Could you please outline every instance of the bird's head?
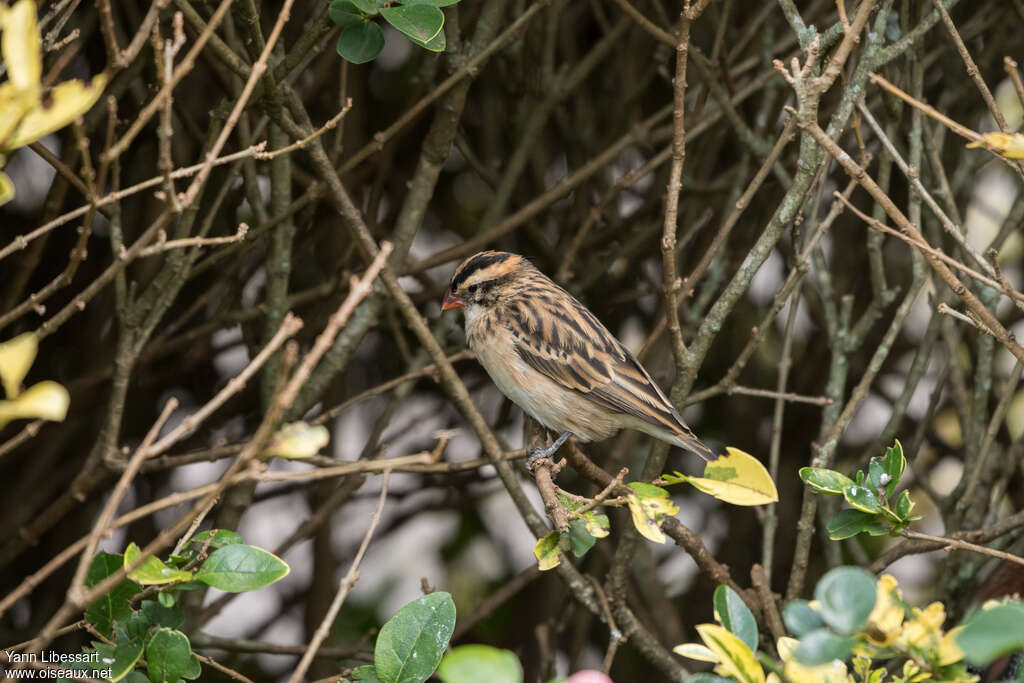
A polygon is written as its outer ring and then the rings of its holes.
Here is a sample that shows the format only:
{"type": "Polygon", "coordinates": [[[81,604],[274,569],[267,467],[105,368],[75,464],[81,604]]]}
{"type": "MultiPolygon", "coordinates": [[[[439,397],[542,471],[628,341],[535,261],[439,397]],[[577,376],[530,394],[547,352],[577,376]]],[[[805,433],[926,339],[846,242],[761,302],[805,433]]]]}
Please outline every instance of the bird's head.
{"type": "Polygon", "coordinates": [[[513,284],[518,274],[525,268],[530,267],[528,262],[520,256],[506,252],[484,251],[469,257],[456,269],[443,299],[442,310],[448,310],[466,307],[487,306],[498,300],[503,290],[513,284]]]}

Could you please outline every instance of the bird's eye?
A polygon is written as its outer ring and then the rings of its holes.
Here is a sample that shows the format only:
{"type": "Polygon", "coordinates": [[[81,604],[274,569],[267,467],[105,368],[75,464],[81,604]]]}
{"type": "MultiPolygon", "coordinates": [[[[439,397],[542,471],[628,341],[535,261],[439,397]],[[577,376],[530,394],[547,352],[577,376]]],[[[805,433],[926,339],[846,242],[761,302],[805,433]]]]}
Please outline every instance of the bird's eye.
{"type": "Polygon", "coordinates": [[[475,284],[468,286],[468,291],[472,294],[476,293],[478,289],[479,285],[475,284]]]}

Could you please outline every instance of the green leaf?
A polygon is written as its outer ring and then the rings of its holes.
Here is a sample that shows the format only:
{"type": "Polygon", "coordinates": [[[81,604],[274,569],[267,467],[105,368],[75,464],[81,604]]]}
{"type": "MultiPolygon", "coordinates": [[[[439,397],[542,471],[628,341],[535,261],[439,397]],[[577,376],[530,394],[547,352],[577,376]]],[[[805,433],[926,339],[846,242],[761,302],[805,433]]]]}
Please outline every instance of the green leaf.
{"type": "Polygon", "coordinates": [[[237,532],[226,529],[211,529],[197,534],[192,538],[192,542],[200,545],[204,544],[209,538],[214,537],[209,546],[216,549],[230,545],[241,544],[245,544],[242,538],[237,532]]]}
{"type": "Polygon", "coordinates": [[[437,671],[438,677],[445,683],[523,683],[523,671],[518,659],[513,652],[485,645],[472,644],[456,647],[444,656],[437,671]]]}
{"type": "MultiPolygon", "coordinates": [[[[179,628],[185,619],[180,609],[165,606],[157,602],[150,600],[143,600],[140,606],[140,611],[145,618],[149,625],[154,625],[172,628],[179,628]]],[[[168,595],[165,593],[160,593],[157,595],[168,595]]]]}
{"type": "Polygon", "coordinates": [[[365,683],[381,683],[381,680],[377,676],[375,667],[372,665],[363,665],[353,670],[353,680],[365,683]]]}
{"type": "MultiPolygon", "coordinates": [[[[105,595],[99,598],[88,607],[85,614],[86,620],[105,636],[111,635],[113,622],[126,620],[132,613],[130,599],[141,590],[138,584],[126,579],[105,595]]],[[[124,557],[101,551],[94,557],[86,576],[85,585],[90,588],[96,585],[122,567],[124,557]]]]}
{"type": "Polygon", "coordinates": [[[367,20],[362,11],[352,2],[348,0],[334,0],[330,3],[329,10],[329,16],[332,22],[343,28],[366,22],[367,20]]]}
{"type": "Polygon", "coordinates": [[[804,467],[799,470],[799,477],[809,486],[818,493],[831,494],[841,494],[846,487],[855,484],[850,478],[836,471],[826,468],[804,467]]]}
{"type": "Polygon", "coordinates": [[[380,14],[396,29],[410,38],[420,43],[426,43],[435,37],[442,29],[444,22],[444,14],[437,7],[425,4],[380,7],[380,14]]]}
{"type": "Polygon", "coordinates": [[[963,651],[968,662],[975,666],[983,668],[996,659],[1016,651],[1024,649],[1024,603],[1011,602],[978,612],[968,619],[963,629],[956,636],[956,642],[963,651]]]}
{"type": "Polygon", "coordinates": [[[900,517],[902,521],[906,521],[913,509],[915,504],[911,499],[907,490],[903,490],[897,498],[895,508],[896,506],[896,514],[900,517]]]}
{"type": "Polygon", "coordinates": [[[177,681],[182,678],[191,680],[197,678],[201,672],[198,660],[192,652],[187,636],[180,631],[164,627],[157,630],[152,637],[146,647],[147,673],[152,683],[161,683],[165,681],[177,681]]]}
{"type": "Polygon", "coordinates": [[[232,593],[244,592],[258,589],[275,582],[288,574],[289,566],[282,560],[268,551],[253,546],[233,544],[218,549],[205,560],[195,575],[195,579],[220,590],[232,593]]]}
{"type": "Polygon", "coordinates": [[[820,615],[828,626],[841,633],[850,634],[858,632],[865,624],[875,604],[877,595],[876,585],[877,581],[874,575],[859,567],[838,567],[827,572],[815,587],[814,598],[820,602],[820,615]]]}
{"type": "Polygon", "coordinates": [[[171,593],[165,592],[160,592],[157,594],[157,598],[160,605],[169,608],[173,608],[176,602],[175,596],[171,593]]]}
{"type": "Polygon", "coordinates": [[[890,533],[890,528],[878,520],[874,515],[854,509],[844,509],[827,521],[826,528],[832,540],[840,540],[854,536],[865,531],[873,536],[885,535],[890,533]]]}
{"type": "Polygon", "coordinates": [[[758,630],[756,621],[751,612],[740,596],[732,589],[725,585],[719,585],[713,593],[713,604],[715,613],[718,620],[722,625],[746,644],[752,651],[756,652],[758,644],[758,630]]]}
{"type": "MultiPolygon", "coordinates": [[[[147,558],[138,568],[128,574],[131,579],[143,585],[161,585],[181,581],[186,581],[192,579],[192,573],[168,567],[165,563],[155,556],[147,558]]],[[[136,563],[141,556],[141,551],[135,543],[131,543],[125,550],[123,566],[127,569],[136,563]]]]}
{"type": "Polygon", "coordinates": [[[377,14],[379,7],[376,0],[351,0],[352,2],[358,9],[366,14],[373,15],[377,14]]]}
{"type": "Polygon", "coordinates": [[[734,679],[719,676],[705,672],[700,672],[692,674],[686,678],[687,683],[735,683],[734,679]]]}
{"type": "Polygon", "coordinates": [[[341,57],[354,64],[361,64],[372,60],[380,53],[384,45],[384,38],[380,27],[374,22],[366,22],[361,24],[352,25],[344,29],[339,37],[336,47],[337,52],[341,57]]]}
{"type": "Polygon", "coordinates": [[[443,52],[446,48],[446,40],[445,33],[443,30],[438,32],[435,36],[428,41],[420,41],[414,38],[410,38],[411,41],[423,48],[433,52],[443,52]]]}
{"type": "Polygon", "coordinates": [[[874,514],[880,512],[881,508],[876,495],[873,490],[866,486],[854,484],[843,489],[843,494],[848,503],[855,508],[862,511],[874,514]]]}
{"type": "Polygon", "coordinates": [[[807,600],[796,600],[789,603],[783,611],[783,619],[788,630],[799,638],[813,631],[823,627],[824,623],[819,612],[811,607],[807,600]]]}
{"type": "Polygon", "coordinates": [[[456,612],[450,593],[438,591],[421,597],[402,607],[381,629],[376,641],[374,659],[377,676],[388,683],[422,683],[434,673],[447,646],[454,628],[456,612]]]}
{"type": "Polygon", "coordinates": [[[400,0],[400,4],[407,6],[418,5],[428,5],[439,8],[456,4],[461,0],[400,0]]]}
{"type": "Polygon", "coordinates": [[[542,572],[554,568],[560,564],[560,536],[557,532],[553,531],[537,541],[534,548],[534,554],[538,561],[538,567],[542,572]]]}
{"type": "Polygon", "coordinates": [[[99,658],[102,664],[92,667],[97,669],[110,667],[110,676],[106,679],[115,682],[120,680],[133,670],[136,664],[143,654],[143,643],[141,639],[134,639],[124,642],[119,642],[115,645],[93,642],[94,647],[99,654],[99,658]]]}
{"type": "Polygon", "coordinates": [[[899,440],[895,440],[893,446],[887,449],[886,455],[883,464],[884,473],[888,476],[888,481],[884,484],[886,488],[886,496],[890,498],[893,494],[906,467],[906,459],[903,452],[902,446],[899,440]]]}
{"type": "Polygon", "coordinates": [[[817,666],[837,660],[844,661],[850,656],[854,642],[853,638],[837,635],[826,629],[818,629],[802,637],[794,653],[794,657],[805,666],[817,666]]]}
{"type": "Polygon", "coordinates": [[[574,519],[570,524],[569,530],[566,534],[571,544],[571,550],[576,557],[582,557],[596,544],[596,539],[587,531],[587,524],[584,520],[578,519],[574,519]]]}

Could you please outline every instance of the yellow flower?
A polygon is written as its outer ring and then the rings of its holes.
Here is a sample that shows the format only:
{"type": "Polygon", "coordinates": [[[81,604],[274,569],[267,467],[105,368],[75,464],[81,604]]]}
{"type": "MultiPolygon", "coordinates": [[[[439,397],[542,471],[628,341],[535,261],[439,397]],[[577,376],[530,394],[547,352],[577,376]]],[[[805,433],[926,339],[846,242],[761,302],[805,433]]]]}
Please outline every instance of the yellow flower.
{"type": "Polygon", "coordinates": [[[877,596],[875,606],[868,619],[868,625],[865,631],[869,641],[873,644],[882,647],[890,646],[898,637],[904,618],[904,610],[901,604],[901,596],[896,579],[888,574],[884,574],[879,579],[877,586],[877,596]]]}

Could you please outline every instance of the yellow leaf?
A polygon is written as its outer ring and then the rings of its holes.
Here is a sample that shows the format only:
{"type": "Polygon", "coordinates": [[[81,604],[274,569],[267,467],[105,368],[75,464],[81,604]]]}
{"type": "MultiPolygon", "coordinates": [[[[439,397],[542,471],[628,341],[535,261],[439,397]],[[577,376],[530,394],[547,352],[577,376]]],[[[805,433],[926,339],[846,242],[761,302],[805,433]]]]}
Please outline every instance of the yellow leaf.
{"type": "Polygon", "coordinates": [[[1016,393],[1011,401],[1005,417],[1006,426],[1013,442],[1018,441],[1024,434],[1024,389],[1016,393]]]}
{"type": "Polygon", "coordinates": [[[538,567],[542,572],[558,566],[560,562],[559,541],[560,537],[557,532],[552,531],[544,537],[538,540],[534,549],[534,554],[538,561],[538,567]]]}
{"type": "Polygon", "coordinates": [[[1008,158],[1019,159],[1024,158],[1024,134],[1018,133],[1009,134],[998,132],[994,132],[983,135],[981,140],[972,142],[965,145],[969,148],[984,147],[989,150],[1008,158]]]}
{"type": "Polygon", "coordinates": [[[70,399],[67,389],[58,383],[51,381],[44,381],[34,385],[19,395],[16,399],[0,401],[0,427],[13,419],[34,418],[40,418],[53,421],[63,421],[66,415],[70,399]]]}
{"type": "Polygon", "coordinates": [[[107,81],[106,74],[99,74],[93,78],[89,84],[76,80],[65,81],[57,85],[38,102],[36,106],[25,114],[13,134],[4,141],[4,148],[11,149],[29,144],[49,133],[62,128],[90,109],[102,93],[107,81]]]}
{"type": "Polygon", "coordinates": [[[684,657],[696,660],[717,663],[721,660],[707,647],[696,643],[684,643],[673,648],[673,652],[684,657]]]}
{"type": "Polygon", "coordinates": [[[710,650],[719,660],[719,666],[715,669],[724,675],[733,677],[742,683],[765,683],[764,671],[751,649],[741,640],[723,627],[716,624],[703,624],[696,627],[701,638],[710,650]]]}
{"type": "MultiPolygon", "coordinates": [[[[192,580],[193,576],[192,572],[171,568],[158,558],[150,555],[139,567],[129,573],[128,577],[142,585],[162,585],[175,582],[192,580]]],[[[130,543],[126,549],[123,558],[123,565],[126,570],[138,561],[142,554],[140,548],[134,543],[130,543]]]]}
{"type": "Polygon", "coordinates": [[[18,90],[9,80],[0,84],[0,150],[7,148],[6,140],[14,131],[23,117],[36,103],[38,99],[38,92],[34,90],[30,91],[18,90]]]}
{"type": "Polygon", "coordinates": [[[7,65],[9,79],[14,87],[23,90],[38,88],[42,74],[41,41],[37,20],[35,3],[31,0],[20,0],[3,13],[2,55],[7,65]]]}
{"type": "Polygon", "coordinates": [[[0,345],[0,381],[4,389],[6,398],[13,399],[19,395],[22,383],[36,356],[38,349],[38,339],[34,333],[29,332],[18,336],[0,345]]]}
{"type": "Polygon", "coordinates": [[[737,505],[761,505],[778,501],[778,494],[775,484],[770,475],[760,461],[741,450],[727,446],[727,454],[707,463],[705,467],[704,477],[689,477],[685,475],[677,475],[702,491],[725,502],[737,505]]]}
{"type": "Polygon", "coordinates": [[[310,425],[304,422],[294,422],[283,426],[275,435],[264,455],[277,456],[292,459],[307,458],[317,454],[329,441],[329,433],[326,427],[319,425],[310,425]]]}
{"type": "Polygon", "coordinates": [[[13,184],[9,177],[0,170],[0,205],[5,204],[13,198],[15,194],[15,189],[13,184]]]}
{"type": "Polygon", "coordinates": [[[957,643],[956,637],[965,627],[963,624],[955,627],[945,634],[941,640],[938,648],[939,666],[946,666],[960,661],[965,657],[965,653],[961,649],[957,643]]]}

